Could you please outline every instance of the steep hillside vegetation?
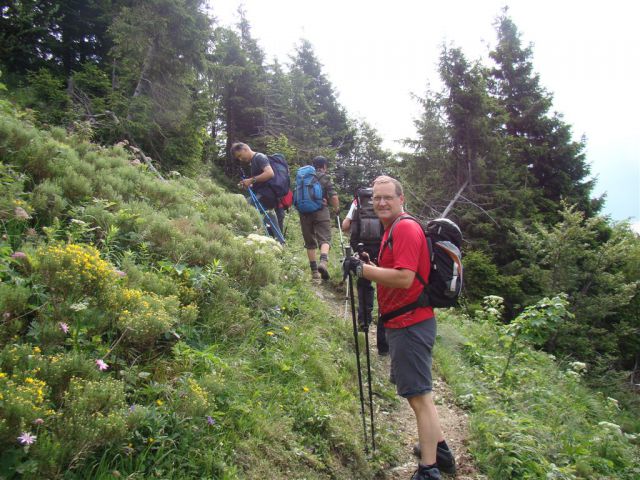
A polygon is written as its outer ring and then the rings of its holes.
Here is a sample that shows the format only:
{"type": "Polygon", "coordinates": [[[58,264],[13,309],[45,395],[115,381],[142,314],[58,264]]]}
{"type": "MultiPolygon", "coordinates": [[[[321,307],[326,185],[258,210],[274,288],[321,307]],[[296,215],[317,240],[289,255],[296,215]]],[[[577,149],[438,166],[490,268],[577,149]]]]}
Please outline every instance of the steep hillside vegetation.
{"type": "Polygon", "coordinates": [[[162,182],[123,147],[102,148],[54,128],[50,132],[33,128],[26,114],[3,102],[0,120],[0,220],[3,224],[0,245],[0,452],[2,478],[111,478],[111,472],[168,478],[292,478],[351,478],[369,478],[372,474],[362,455],[348,330],[336,325],[327,309],[306,287],[295,257],[267,238],[255,234],[259,220],[240,195],[228,193],[208,180],[178,177],[162,182]]]}

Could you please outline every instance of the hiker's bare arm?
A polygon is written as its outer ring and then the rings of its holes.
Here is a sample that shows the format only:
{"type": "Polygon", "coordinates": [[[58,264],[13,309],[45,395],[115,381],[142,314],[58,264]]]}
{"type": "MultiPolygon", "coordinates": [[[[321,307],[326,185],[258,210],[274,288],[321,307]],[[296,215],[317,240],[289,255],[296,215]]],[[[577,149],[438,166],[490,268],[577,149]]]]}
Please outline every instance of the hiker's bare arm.
{"type": "Polygon", "coordinates": [[[384,268],[376,266],[372,264],[363,264],[363,277],[367,279],[388,287],[395,288],[399,288],[408,289],[412,284],[415,277],[415,272],[407,269],[402,269],[384,268]]]}
{"type": "Polygon", "coordinates": [[[347,233],[350,231],[350,227],[352,222],[352,220],[348,218],[345,218],[342,223],[341,228],[343,232],[347,233]]]}
{"type": "Polygon", "coordinates": [[[242,180],[238,185],[245,188],[249,187],[255,183],[262,183],[267,181],[273,177],[274,173],[272,167],[268,165],[264,167],[264,168],[262,173],[254,177],[247,178],[242,180]]]}
{"type": "Polygon", "coordinates": [[[254,177],[256,181],[256,183],[263,183],[269,180],[274,177],[274,173],[272,168],[269,164],[264,168],[262,173],[254,177]]]}

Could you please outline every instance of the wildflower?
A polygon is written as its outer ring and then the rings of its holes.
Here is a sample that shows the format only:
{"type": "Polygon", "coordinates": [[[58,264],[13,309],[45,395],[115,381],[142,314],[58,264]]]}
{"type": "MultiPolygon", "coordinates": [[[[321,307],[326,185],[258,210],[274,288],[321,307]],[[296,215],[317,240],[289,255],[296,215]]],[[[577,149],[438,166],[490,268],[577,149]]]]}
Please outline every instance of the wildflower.
{"type": "Polygon", "coordinates": [[[88,303],[86,302],[79,302],[77,303],[71,304],[69,308],[74,311],[79,312],[87,309],[88,307],[88,303]]]}
{"type": "Polygon", "coordinates": [[[16,218],[27,220],[25,219],[30,219],[31,217],[26,211],[24,208],[17,206],[14,210],[14,214],[16,218]]]}
{"type": "Polygon", "coordinates": [[[32,422],[36,425],[39,426],[43,424],[44,424],[44,420],[41,418],[37,418],[32,422]]]}
{"type": "Polygon", "coordinates": [[[288,326],[284,326],[283,329],[286,333],[287,332],[290,330],[290,327],[288,326]]]}
{"type": "Polygon", "coordinates": [[[29,445],[33,444],[36,440],[37,436],[33,435],[29,432],[23,432],[21,436],[17,437],[18,440],[24,445],[29,445]]]}
{"type": "Polygon", "coordinates": [[[108,369],[109,367],[109,365],[105,363],[103,359],[98,359],[95,361],[97,366],[100,371],[104,371],[108,369]]]}
{"type": "Polygon", "coordinates": [[[303,386],[303,391],[304,393],[308,393],[310,390],[307,386],[303,386]]]}
{"type": "Polygon", "coordinates": [[[619,408],[619,403],[617,399],[611,397],[607,397],[607,401],[612,404],[615,408],[619,408]]]}
{"type": "Polygon", "coordinates": [[[149,437],[148,439],[148,443],[152,443],[156,440],[152,437],[149,437]]]}
{"type": "Polygon", "coordinates": [[[7,311],[3,313],[3,319],[6,320],[10,319],[11,317],[11,312],[7,311]]]}
{"type": "Polygon", "coordinates": [[[127,275],[126,272],[119,270],[115,270],[116,275],[121,278],[126,276],[127,275]]]}
{"type": "Polygon", "coordinates": [[[132,413],[135,411],[136,406],[137,405],[133,404],[129,407],[129,412],[132,413]]]}
{"type": "Polygon", "coordinates": [[[36,353],[41,353],[41,349],[37,346],[34,346],[33,348],[33,352],[36,353]]]}
{"type": "Polygon", "coordinates": [[[274,332],[270,331],[268,331],[267,334],[269,336],[273,336],[274,334],[274,332]]]}
{"type": "Polygon", "coordinates": [[[214,425],[216,422],[214,418],[208,415],[206,418],[208,425],[214,425]]]}
{"type": "Polygon", "coordinates": [[[158,399],[157,398],[156,403],[158,406],[162,406],[164,403],[161,399],[158,399]]]}
{"type": "Polygon", "coordinates": [[[27,255],[23,252],[19,251],[15,251],[11,256],[11,258],[16,259],[23,259],[27,258],[27,255]]]}
{"type": "Polygon", "coordinates": [[[69,327],[67,323],[63,322],[59,322],[59,327],[66,335],[69,331],[69,327]]]}

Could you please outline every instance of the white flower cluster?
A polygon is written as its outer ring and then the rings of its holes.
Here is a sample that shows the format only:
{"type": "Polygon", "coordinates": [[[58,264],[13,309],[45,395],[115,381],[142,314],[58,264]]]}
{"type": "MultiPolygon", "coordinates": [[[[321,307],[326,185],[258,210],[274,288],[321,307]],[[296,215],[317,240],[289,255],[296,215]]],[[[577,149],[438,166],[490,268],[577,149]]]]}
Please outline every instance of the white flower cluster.
{"type": "Polygon", "coordinates": [[[254,234],[252,233],[247,236],[245,243],[250,246],[256,247],[256,253],[265,253],[262,249],[264,247],[273,250],[278,253],[282,251],[282,246],[274,239],[270,237],[262,235],[254,234]]]}
{"type": "Polygon", "coordinates": [[[598,426],[611,433],[622,435],[622,431],[620,426],[616,424],[610,422],[604,421],[598,422],[598,426]]]}
{"type": "Polygon", "coordinates": [[[574,361],[576,362],[571,362],[569,365],[573,372],[577,373],[581,375],[587,372],[587,366],[584,362],[574,361]]]}

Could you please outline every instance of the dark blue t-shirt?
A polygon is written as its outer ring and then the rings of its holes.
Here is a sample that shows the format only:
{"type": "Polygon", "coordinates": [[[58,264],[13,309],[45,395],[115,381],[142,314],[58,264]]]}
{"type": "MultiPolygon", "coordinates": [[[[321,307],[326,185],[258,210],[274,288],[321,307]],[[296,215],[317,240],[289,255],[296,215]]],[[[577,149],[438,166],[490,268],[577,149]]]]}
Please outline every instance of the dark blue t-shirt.
{"type": "Polygon", "coordinates": [[[259,175],[264,172],[265,167],[270,165],[268,158],[265,154],[257,152],[254,156],[251,161],[251,178],[259,175]]]}

